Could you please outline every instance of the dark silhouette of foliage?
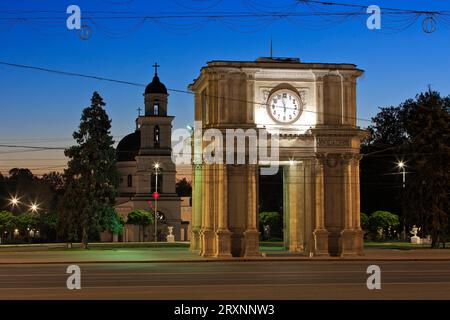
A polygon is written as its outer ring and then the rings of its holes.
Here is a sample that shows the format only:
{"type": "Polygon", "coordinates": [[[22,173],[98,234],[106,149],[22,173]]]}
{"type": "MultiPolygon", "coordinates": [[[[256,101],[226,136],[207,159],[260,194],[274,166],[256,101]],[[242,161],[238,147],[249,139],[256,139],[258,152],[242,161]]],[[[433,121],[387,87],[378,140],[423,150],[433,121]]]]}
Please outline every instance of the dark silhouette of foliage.
{"type": "Polygon", "coordinates": [[[61,230],[67,239],[80,239],[86,249],[90,236],[97,235],[106,228],[105,221],[109,221],[107,216],[113,213],[111,209],[114,205],[116,190],[119,180],[119,175],[116,167],[114,142],[110,133],[111,122],[104,108],[105,104],[98,93],[94,91],[91,101],[91,106],[83,110],[78,131],[74,132],[73,136],[77,144],[65,150],[65,155],[69,158],[68,167],[65,171],[65,178],[67,182],[67,189],[62,200],[60,224],[61,230]]]}

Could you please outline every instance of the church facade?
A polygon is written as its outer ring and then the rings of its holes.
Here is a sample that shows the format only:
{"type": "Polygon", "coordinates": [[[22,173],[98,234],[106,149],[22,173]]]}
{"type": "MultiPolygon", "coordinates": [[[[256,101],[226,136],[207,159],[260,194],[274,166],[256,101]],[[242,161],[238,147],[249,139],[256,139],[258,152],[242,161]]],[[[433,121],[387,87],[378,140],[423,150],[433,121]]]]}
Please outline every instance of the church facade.
{"type": "MultiPolygon", "coordinates": [[[[255,61],[212,61],[202,68],[199,76],[188,88],[195,93],[195,121],[201,124],[201,132],[213,128],[222,131],[224,136],[227,129],[265,129],[268,133],[279,136],[279,155],[276,163],[283,174],[284,242],[288,250],[309,255],[333,255],[342,256],[363,254],[363,234],[360,224],[359,168],[361,140],[366,133],[358,127],[356,121],[356,79],[364,73],[352,64],[304,63],[295,58],[260,58],[255,61]]],[[[258,203],[258,182],[260,169],[263,163],[251,164],[208,163],[204,161],[193,165],[193,200],[191,234],[191,249],[206,257],[259,256],[258,203]]],[[[194,141],[204,149],[211,141],[194,141]]]]}
{"type": "MultiPolygon", "coordinates": [[[[157,65],[155,65],[155,74],[152,81],[146,88],[144,94],[145,111],[143,115],[139,115],[136,121],[136,130],[122,139],[117,146],[117,164],[121,177],[118,196],[116,200],[116,209],[126,220],[128,213],[134,210],[147,210],[153,213],[155,209],[154,191],[157,191],[159,196],[157,200],[158,219],[157,223],[158,241],[166,241],[165,236],[168,232],[168,227],[172,226],[175,240],[180,241],[181,216],[180,199],[176,193],[176,169],[171,157],[172,150],[171,145],[171,136],[173,116],[168,115],[168,96],[167,88],[160,80],[157,73],[157,65]]],[[[154,241],[154,231],[153,226],[144,227],[144,237],[140,238],[137,226],[126,225],[123,237],[123,241],[154,241]]]]}

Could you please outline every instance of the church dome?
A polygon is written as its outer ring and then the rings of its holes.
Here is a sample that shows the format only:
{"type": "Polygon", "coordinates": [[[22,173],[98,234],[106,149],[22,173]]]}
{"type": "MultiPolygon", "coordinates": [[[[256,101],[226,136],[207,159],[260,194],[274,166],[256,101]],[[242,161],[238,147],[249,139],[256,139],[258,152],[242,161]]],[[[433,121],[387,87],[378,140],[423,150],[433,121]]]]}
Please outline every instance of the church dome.
{"type": "Polygon", "coordinates": [[[167,90],[164,84],[160,82],[159,78],[155,73],[155,75],[152,82],[149,84],[147,86],[145,90],[145,94],[167,94],[167,90]]]}
{"type": "Polygon", "coordinates": [[[140,147],[140,141],[141,139],[139,130],[137,130],[133,133],[129,134],[122,139],[118,144],[116,150],[117,160],[118,162],[125,161],[135,161],[135,158],[138,154],[140,147]]]}

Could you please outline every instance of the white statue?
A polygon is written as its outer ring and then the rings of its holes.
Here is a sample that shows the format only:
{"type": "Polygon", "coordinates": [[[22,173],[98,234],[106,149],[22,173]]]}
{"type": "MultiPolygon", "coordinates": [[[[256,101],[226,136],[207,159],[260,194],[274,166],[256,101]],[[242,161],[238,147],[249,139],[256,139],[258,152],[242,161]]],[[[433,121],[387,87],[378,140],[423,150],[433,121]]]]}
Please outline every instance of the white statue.
{"type": "Polygon", "coordinates": [[[166,238],[167,242],[171,243],[175,242],[175,236],[173,234],[173,226],[168,226],[168,231],[169,233],[166,238]]]}
{"type": "Polygon", "coordinates": [[[421,238],[417,236],[417,234],[420,230],[421,229],[415,226],[417,225],[413,225],[413,226],[410,232],[410,233],[414,235],[411,238],[411,243],[416,244],[420,244],[421,242],[421,238]]]}
{"type": "Polygon", "coordinates": [[[413,225],[413,227],[411,231],[409,232],[412,234],[414,235],[412,236],[417,236],[418,231],[420,231],[420,228],[417,228],[416,225],[413,225]]]}

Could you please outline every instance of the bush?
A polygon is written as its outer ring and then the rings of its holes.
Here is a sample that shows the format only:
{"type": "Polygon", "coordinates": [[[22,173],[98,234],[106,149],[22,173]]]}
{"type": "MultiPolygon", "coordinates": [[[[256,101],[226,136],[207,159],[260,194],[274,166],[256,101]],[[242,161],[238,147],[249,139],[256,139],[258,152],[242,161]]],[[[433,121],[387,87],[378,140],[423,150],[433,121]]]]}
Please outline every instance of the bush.
{"type": "Polygon", "coordinates": [[[277,238],[277,239],[282,237],[282,216],[277,212],[261,212],[259,215],[259,226],[261,234],[264,240],[268,240],[273,238],[277,238]],[[264,231],[264,227],[269,224],[270,230],[268,235],[264,231]]]}
{"type": "Polygon", "coordinates": [[[116,210],[112,207],[109,209],[110,211],[107,216],[108,217],[106,223],[106,229],[115,235],[121,235],[123,232],[123,227],[125,223],[125,222],[122,216],[118,214],[116,210]]]}
{"type": "Polygon", "coordinates": [[[149,225],[154,223],[154,217],[152,213],[148,211],[144,210],[134,210],[128,214],[127,223],[127,224],[131,224],[138,225],[140,230],[139,233],[140,241],[144,241],[144,228],[149,225]]]}
{"type": "Polygon", "coordinates": [[[151,212],[144,210],[135,210],[129,213],[128,214],[127,223],[130,224],[134,224],[144,226],[148,225],[153,224],[153,215],[151,212]]]}
{"type": "Polygon", "coordinates": [[[360,215],[360,223],[363,230],[368,231],[370,226],[369,222],[369,218],[367,214],[361,212],[360,215]]]}
{"type": "Polygon", "coordinates": [[[387,211],[375,211],[369,218],[369,223],[371,231],[375,233],[377,239],[381,239],[386,237],[386,232],[388,233],[387,236],[390,237],[393,231],[399,227],[400,223],[398,216],[387,211]]]}

